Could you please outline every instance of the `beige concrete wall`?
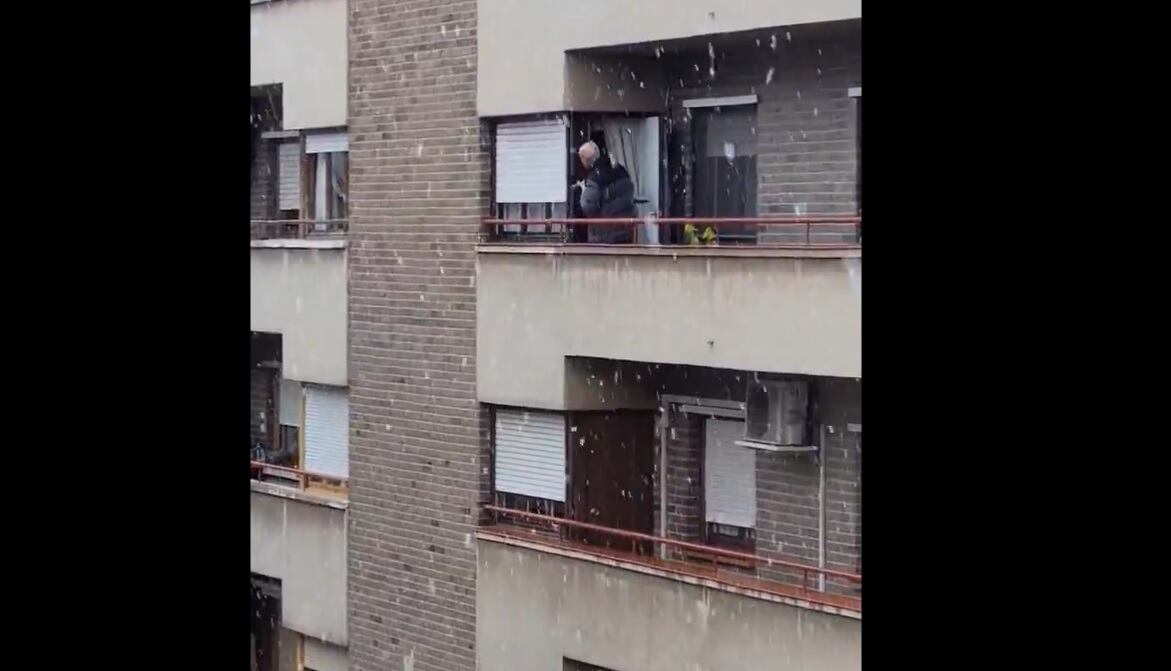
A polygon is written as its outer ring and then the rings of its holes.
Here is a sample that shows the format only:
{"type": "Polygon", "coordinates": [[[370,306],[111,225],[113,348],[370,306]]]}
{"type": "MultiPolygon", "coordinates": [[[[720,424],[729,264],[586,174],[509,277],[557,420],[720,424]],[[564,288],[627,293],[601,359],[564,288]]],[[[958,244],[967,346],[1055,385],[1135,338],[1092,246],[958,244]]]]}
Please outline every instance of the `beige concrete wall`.
{"type": "Polygon", "coordinates": [[[480,253],[477,260],[477,394],[481,402],[554,409],[576,409],[569,404],[598,391],[580,393],[581,377],[571,370],[568,380],[565,356],[576,356],[852,378],[861,377],[861,258],[764,258],[580,255],[480,253]]]}
{"type": "Polygon", "coordinates": [[[347,646],[346,608],[347,588],[346,536],[346,511],[335,507],[254,491],[251,495],[251,571],[281,580],[281,619],[284,627],[338,646],[347,646]]]}
{"type": "Polygon", "coordinates": [[[283,126],[287,129],[300,129],[345,126],[347,122],[348,84],[347,0],[284,0],[251,6],[251,85],[283,84],[283,126]]]}
{"type": "MultiPolygon", "coordinates": [[[[345,248],[263,247],[254,246],[251,251],[251,330],[280,333],[282,337],[282,377],[305,382],[342,386],[348,386],[347,351],[347,257],[345,248]]],[[[337,246],[345,243],[329,241],[337,246]]]]}
{"type": "Polygon", "coordinates": [[[479,671],[546,671],[560,668],[564,657],[620,671],[743,671],[789,669],[808,671],[848,671],[861,668],[861,621],[823,613],[591,563],[480,540],[477,567],[477,659],[479,671]]]}
{"type": "Polygon", "coordinates": [[[477,53],[477,109],[480,116],[499,116],[564,110],[567,97],[565,52],[569,50],[670,39],[766,27],[860,18],[862,0],[593,0],[586,8],[576,3],[541,0],[478,0],[477,53]]]}

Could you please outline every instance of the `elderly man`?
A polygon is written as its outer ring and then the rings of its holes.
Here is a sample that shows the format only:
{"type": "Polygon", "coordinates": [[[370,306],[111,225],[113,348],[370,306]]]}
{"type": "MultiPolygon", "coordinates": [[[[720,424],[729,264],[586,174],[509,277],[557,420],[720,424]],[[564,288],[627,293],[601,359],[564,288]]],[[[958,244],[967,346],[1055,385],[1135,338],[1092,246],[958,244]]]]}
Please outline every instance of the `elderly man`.
{"type": "MultiPolygon", "coordinates": [[[[588,218],[620,218],[637,216],[634,201],[634,186],[629,174],[623,166],[613,164],[609,157],[603,157],[597,144],[591,141],[583,144],[578,151],[579,158],[587,174],[581,186],[580,203],[582,213],[588,218]]],[[[609,224],[590,227],[589,238],[590,242],[603,242],[618,243],[631,241],[631,232],[627,226],[609,224]]]]}

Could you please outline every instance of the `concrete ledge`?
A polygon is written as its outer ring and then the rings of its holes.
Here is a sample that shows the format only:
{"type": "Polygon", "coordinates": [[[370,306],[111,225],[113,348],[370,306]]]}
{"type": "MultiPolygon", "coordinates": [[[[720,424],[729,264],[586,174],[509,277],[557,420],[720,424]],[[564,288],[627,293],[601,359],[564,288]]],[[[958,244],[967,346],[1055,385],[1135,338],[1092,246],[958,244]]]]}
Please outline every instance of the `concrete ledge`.
{"type": "Polygon", "coordinates": [[[738,595],[854,619],[861,620],[861,612],[837,607],[739,586],[713,579],[683,574],[660,568],[581,550],[572,549],[536,540],[529,541],[511,536],[481,529],[476,532],[477,540],[497,543],[628,570],[635,572],[717,590],[738,595]]]}
{"type": "Polygon", "coordinates": [[[292,238],[284,239],[251,240],[251,248],[290,249],[345,249],[347,245],[347,240],[343,238],[319,238],[301,239],[292,238]]]}
{"type": "Polygon", "coordinates": [[[329,507],[340,510],[348,510],[348,500],[339,495],[332,494],[310,490],[300,490],[294,486],[251,480],[251,491],[276,497],[283,498],[329,507]]]}
{"type": "Polygon", "coordinates": [[[791,246],[730,246],[724,247],[702,246],[673,246],[578,244],[539,244],[482,243],[476,246],[477,253],[494,254],[571,255],[682,257],[769,258],[862,258],[861,245],[849,245],[817,247],[791,246]]]}

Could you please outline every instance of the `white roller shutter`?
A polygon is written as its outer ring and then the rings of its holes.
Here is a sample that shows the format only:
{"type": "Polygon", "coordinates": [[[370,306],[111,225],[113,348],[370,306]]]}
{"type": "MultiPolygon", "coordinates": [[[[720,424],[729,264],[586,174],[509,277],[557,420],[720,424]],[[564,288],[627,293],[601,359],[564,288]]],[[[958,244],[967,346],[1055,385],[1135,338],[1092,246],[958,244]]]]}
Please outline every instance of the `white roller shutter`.
{"type": "Polygon", "coordinates": [[[562,502],[566,500],[566,472],[565,463],[566,444],[565,421],[563,415],[555,413],[507,409],[496,409],[495,434],[495,490],[562,502]]]}
{"type": "Polygon", "coordinates": [[[744,436],[744,425],[741,421],[707,420],[705,430],[704,487],[705,521],[745,528],[755,528],[756,518],[756,503],[755,450],[735,445],[735,441],[744,436]]]}
{"type": "Polygon", "coordinates": [[[279,147],[279,164],[278,168],[279,188],[279,210],[296,210],[300,208],[300,141],[283,142],[279,147]]]}
{"type": "Polygon", "coordinates": [[[566,203],[568,179],[567,128],[561,120],[534,121],[501,123],[496,127],[496,203],[566,203]]]}
{"type": "Polygon", "coordinates": [[[305,425],[304,429],[305,459],[304,469],[309,472],[344,478],[348,477],[348,390],[344,388],[307,385],[305,389],[305,425]]]}
{"type": "Polygon", "coordinates": [[[306,135],[305,150],[307,154],[311,154],[337,152],[348,152],[348,134],[344,133],[327,133],[306,135]]]}

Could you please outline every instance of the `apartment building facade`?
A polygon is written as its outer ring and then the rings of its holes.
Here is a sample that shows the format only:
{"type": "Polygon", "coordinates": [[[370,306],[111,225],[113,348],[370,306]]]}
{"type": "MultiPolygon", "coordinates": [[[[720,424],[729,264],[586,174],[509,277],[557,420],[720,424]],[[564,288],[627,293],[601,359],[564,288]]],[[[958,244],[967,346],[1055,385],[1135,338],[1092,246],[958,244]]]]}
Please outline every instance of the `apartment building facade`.
{"type": "Polygon", "coordinates": [[[349,388],[347,310],[349,254],[345,237],[348,186],[347,79],[347,0],[297,0],[266,2],[251,1],[251,47],[250,75],[252,136],[250,209],[251,325],[250,399],[252,668],[258,671],[345,671],[348,663],[347,575],[349,388]]]}
{"type": "Polygon", "coordinates": [[[599,0],[586,6],[540,0],[286,0],[253,6],[253,93],[258,102],[252,204],[254,369],[253,570],[260,611],[281,613],[276,668],[319,668],[322,646],[352,669],[500,669],[857,668],[861,662],[861,13],[858,1],[719,3],[701,0],[599,0]],[[582,219],[574,184],[585,176],[575,150],[588,140],[628,171],[636,188],[637,218],[619,221],[582,219]],[[345,633],[306,622],[301,605],[316,598],[329,607],[308,609],[345,633]],[[256,53],[269,35],[296,43],[296,49],[256,53]],[[288,16],[329,11],[332,19],[299,24],[288,16]],[[342,117],[332,96],[339,67],[343,77],[342,117]],[[332,32],[341,8],[341,64],[332,32]]]}
{"type": "Polygon", "coordinates": [[[351,398],[350,660],[353,668],[608,669],[763,668],[786,659],[813,668],[853,668],[859,664],[861,521],[860,222],[860,206],[860,3],[593,2],[481,2],[350,2],[351,398]],[[625,247],[591,244],[591,226],[551,223],[574,215],[575,148],[589,138],[603,144],[636,178],[641,216],[654,214],[625,247]],[[687,225],[673,219],[721,218],[714,245],[689,245],[687,225]]]}

